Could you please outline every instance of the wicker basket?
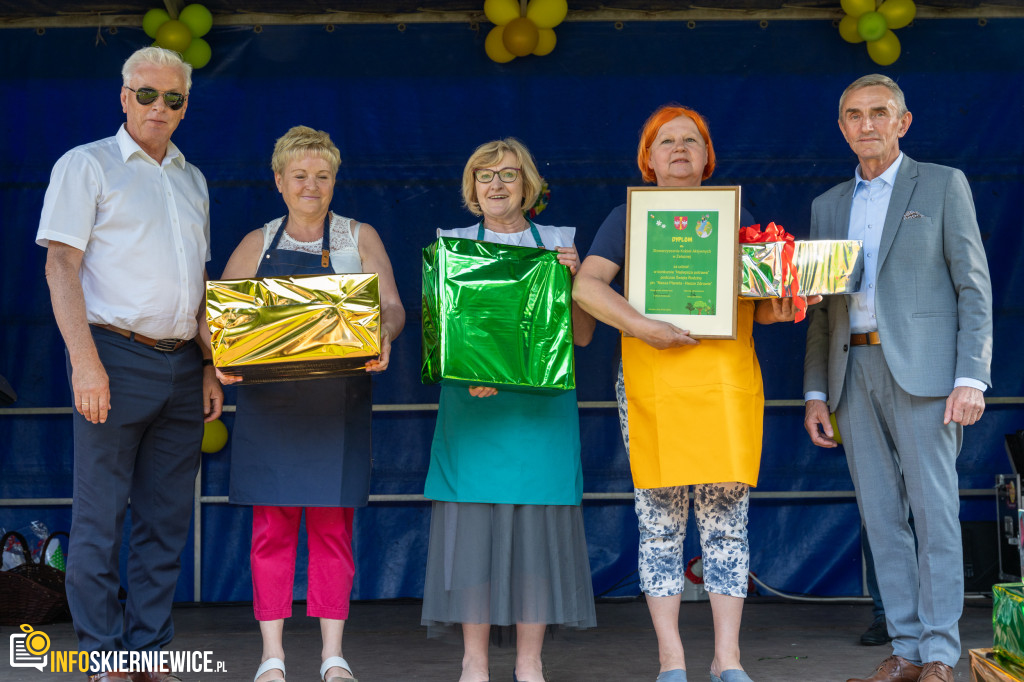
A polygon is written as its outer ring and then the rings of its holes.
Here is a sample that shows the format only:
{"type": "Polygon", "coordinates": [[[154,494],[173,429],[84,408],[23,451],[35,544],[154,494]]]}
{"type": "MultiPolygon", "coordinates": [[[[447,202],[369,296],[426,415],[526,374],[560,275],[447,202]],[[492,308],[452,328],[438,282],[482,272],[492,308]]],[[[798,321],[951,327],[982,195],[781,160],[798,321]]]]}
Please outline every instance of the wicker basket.
{"type": "Polygon", "coordinates": [[[69,536],[64,532],[54,532],[46,539],[38,563],[34,562],[27,540],[19,533],[12,531],[5,534],[0,542],[0,548],[5,547],[9,537],[13,537],[21,543],[26,562],[8,571],[0,571],[0,625],[45,624],[71,619],[65,589],[65,575],[63,571],[45,564],[47,546],[56,535],[69,536]]]}

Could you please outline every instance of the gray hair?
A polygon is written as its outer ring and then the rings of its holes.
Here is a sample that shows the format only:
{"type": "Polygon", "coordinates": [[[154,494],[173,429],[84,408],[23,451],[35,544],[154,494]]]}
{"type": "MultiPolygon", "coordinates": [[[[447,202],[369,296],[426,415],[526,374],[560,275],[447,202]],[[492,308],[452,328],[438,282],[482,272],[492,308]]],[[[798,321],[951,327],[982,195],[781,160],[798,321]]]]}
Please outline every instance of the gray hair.
{"type": "Polygon", "coordinates": [[[159,67],[174,67],[179,69],[185,82],[186,95],[191,87],[191,75],[193,67],[182,59],[181,55],[175,51],[153,46],[137,49],[124,63],[122,70],[123,86],[129,87],[131,79],[140,67],[147,65],[159,67]]]}
{"type": "Polygon", "coordinates": [[[862,77],[856,80],[847,87],[842,94],[839,101],[839,119],[842,121],[845,101],[848,95],[854,91],[867,87],[880,86],[888,89],[892,95],[898,110],[898,116],[901,117],[908,112],[903,91],[900,88],[897,83],[887,76],[880,74],[871,74],[862,77]]]}

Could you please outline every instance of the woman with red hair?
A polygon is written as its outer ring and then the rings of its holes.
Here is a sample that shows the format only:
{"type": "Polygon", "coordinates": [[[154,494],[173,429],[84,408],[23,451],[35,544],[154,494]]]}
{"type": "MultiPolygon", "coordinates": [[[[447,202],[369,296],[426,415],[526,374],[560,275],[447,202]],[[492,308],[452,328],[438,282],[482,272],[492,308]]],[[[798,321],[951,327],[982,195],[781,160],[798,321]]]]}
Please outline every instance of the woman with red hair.
{"type": "MultiPolygon", "coordinates": [[[[747,523],[750,485],[756,485],[760,458],[764,400],[761,375],[753,345],[752,322],[767,324],[794,318],[792,299],[739,300],[736,340],[694,340],[685,329],[644,316],[610,285],[620,277],[625,259],[626,204],[614,209],[600,228],[576,278],[573,299],[592,316],[626,333],[616,389],[623,440],[635,472],[638,464],[681,459],[700,463],[677,480],[663,481],[659,487],[635,488],[635,506],[640,528],[639,574],[658,640],[660,664],[659,682],[686,682],[686,669],[678,622],[686,563],[683,548],[689,503],[689,487],[693,486],[695,518],[700,535],[704,584],[710,596],[715,629],[715,654],[710,666],[711,682],[751,682],[740,663],[739,630],[748,580],[749,553],[747,523]],[[686,440],[660,439],[655,447],[630,452],[628,414],[636,409],[636,414],[656,414],[676,421],[686,440]],[[656,401],[631,388],[644,374],[665,376],[671,388],[656,401]]],[[[661,187],[698,187],[714,173],[716,157],[706,122],[696,110],[668,104],[651,114],[640,134],[636,161],[645,181],[661,187]]],[[[740,224],[754,223],[744,209],[740,224]]]]}

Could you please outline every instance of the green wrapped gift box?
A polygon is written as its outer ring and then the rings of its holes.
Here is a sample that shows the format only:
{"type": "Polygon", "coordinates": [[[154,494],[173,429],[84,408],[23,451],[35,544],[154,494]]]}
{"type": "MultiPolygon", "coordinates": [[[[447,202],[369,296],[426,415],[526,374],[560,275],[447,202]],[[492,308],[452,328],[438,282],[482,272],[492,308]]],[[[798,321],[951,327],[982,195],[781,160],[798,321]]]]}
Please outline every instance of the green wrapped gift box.
{"type": "Polygon", "coordinates": [[[571,318],[571,280],[569,269],[558,262],[556,251],[491,243],[467,239],[442,237],[423,250],[422,328],[423,332],[421,377],[424,383],[451,382],[535,391],[569,390],[575,388],[573,342],[571,318]]]}
{"type": "Polygon", "coordinates": [[[1019,583],[993,585],[993,646],[1000,653],[1012,659],[1019,665],[1024,665],[1024,584],[1019,583]]]}

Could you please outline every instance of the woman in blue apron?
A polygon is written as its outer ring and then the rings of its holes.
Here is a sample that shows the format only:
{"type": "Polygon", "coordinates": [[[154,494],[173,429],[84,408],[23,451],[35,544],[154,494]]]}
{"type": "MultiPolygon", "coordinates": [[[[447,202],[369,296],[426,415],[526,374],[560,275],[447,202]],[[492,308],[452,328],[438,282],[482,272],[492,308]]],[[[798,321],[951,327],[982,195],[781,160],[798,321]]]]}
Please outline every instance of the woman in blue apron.
{"type": "MultiPolygon", "coordinates": [[[[320,618],[324,649],[320,678],[329,682],[354,680],[349,664],[342,656],[342,635],[355,571],[351,545],[353,508],[367,504],[371,466],[371,383],[370,375],[239,386],[233,437],[229,502],[253,506],[252,566],[254,611],[263,636],[263,657],[255,678],[259,682],[284,679],[285,669],[282,638],[284,619],[290,616],[299,525],[305,509],[309,554],[307,616],[320,618]]],[[[275,180],[290,213],[248,234],[232,254],[222,278],[282,277],[295,275],[378,272],[381,301],[381,355],[367,363],[367,373],[381,371],[388,366],[390,344],[404,326],[404,314],[387,254],[373,227],[329,212],[341,154],[326,133],[299,125],[277,141],[272,160],[275,180]]]]}
{"type": "MultiPolygon", "coordinates": [[[[544,682],[540,652],[548,626],[587,628],[596,625],[591,576],[581,513],[582,477],[577,400],[575,390],[549,396],[477,387],[443,385],[424,494],[433,501],[422,619],[432,631],[460,623],[465,651],[460,682],[489,681],[488,648],[491,626],[515,626],[516,656],[513,678],[525,682],[544,682]]],[[[437,231],[439,236],[467,238],[519,246],[557,249],[560,261],[574,273],[580,262],[573,242],[575,228],[536,225],[524,216],[523,207],[534,205],[542,182],[528,150],[518,140],[508,139],[482,144],[469,159],[463,174],[463,196],[468,210],[483,217],[480,223],[466,228],[437,231]]],[[[573,304],[574,328],[594,329],[577,321],[581,311],[573,304]]]]}

